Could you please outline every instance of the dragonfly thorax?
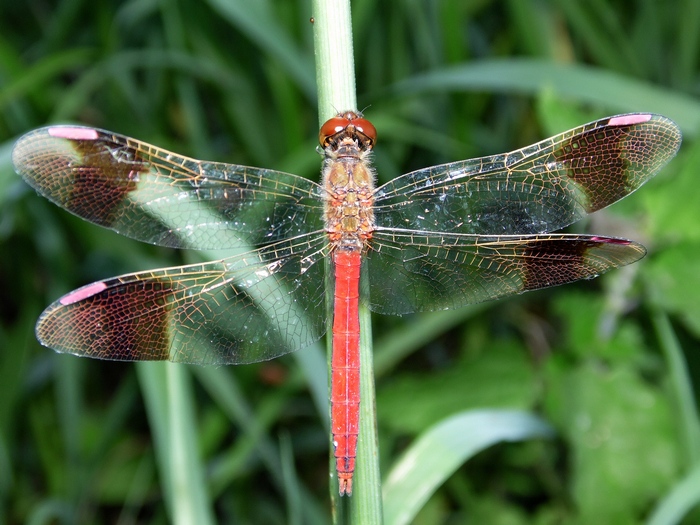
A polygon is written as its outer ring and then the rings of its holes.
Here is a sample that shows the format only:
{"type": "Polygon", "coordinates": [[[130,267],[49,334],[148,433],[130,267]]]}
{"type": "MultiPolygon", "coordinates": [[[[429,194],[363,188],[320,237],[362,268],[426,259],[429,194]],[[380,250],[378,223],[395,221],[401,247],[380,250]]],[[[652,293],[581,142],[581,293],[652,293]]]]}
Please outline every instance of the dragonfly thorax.
{"type": "Polygon", "coordinates": [[[375,175],[370,163],[371,149],[377,134],[371,126],[371,135],[366,134],[371,124],[367,121],[360,119],[363,126],[355,125],[352,119],[341,115],[330,120],[322,127],[320,139],[324,147],[324,161],[322,175],[325,192],[325,225],[331,243],[338,247],[361,249],[365,242],[370,238],[375,226],[373,210],[375,175]]]}

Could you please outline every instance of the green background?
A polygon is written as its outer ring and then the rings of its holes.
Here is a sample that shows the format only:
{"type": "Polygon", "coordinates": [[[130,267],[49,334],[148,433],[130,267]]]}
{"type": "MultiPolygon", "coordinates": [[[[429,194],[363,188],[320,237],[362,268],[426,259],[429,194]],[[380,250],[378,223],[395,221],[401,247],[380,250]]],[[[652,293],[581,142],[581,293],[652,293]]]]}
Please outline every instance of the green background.
{"type": "MultiPolygon", "coordinates": [[[[379,131],[375,162],[381,183],[411,169],[514,149],[603,116],[628,111],[658,111],[678,122],[685,139],[678,157],[634,196],[574,226],[571,231],[626,236],[645,243],[650,253],[642,262],[593,280],[455,311],[395,318],[374,316],[378,417],[382,471],[387,473],[410,442],[444,418],[469,409],[518,409],[538,414],[557,431],[553,439],[496,445],[472,457],[451,475],[422,509],[413,523],[539,524],[674,523],[700,499],[700,442],[693,384],[700,384],[700,195],[699,92],[700,1],[416,1],[371,2],[353,2],[355,53],[359,103],[379,131]]],[[[112,130],[194,157],[277,169],[317,178],[320,161],[315,149],[318,132],[310,2],[167,1],[89,2],[83,0],[0,2],[0,523],[167,523],[173,520],[162,447],[169,430],[158,422],[165,400],[152,369],[54,354],[33,339],[33,324],[43,308],[62,294],[96,279],[188,261],[188,254],[141,244],[83,222],[36,196],[13,172],[9,156],[14,140],[27,130],[53,122],[77,122],[112,130]]],[[[195,498],[221,523],[328,523],[328,440],[324,408],[319,409],[293,355],[266,363],[219,369],[194,368],[181,397],[194,408],[192,456],[205,481],[195,498]]],[[[700,511],[690,511],[683,523],[700,523],[700,511]]]]}

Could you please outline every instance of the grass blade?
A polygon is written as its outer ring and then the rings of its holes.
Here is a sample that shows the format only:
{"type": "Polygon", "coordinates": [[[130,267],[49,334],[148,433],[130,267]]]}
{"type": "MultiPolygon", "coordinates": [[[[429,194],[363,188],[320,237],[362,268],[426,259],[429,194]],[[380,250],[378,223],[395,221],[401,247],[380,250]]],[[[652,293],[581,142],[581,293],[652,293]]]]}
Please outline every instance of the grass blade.
{"type": "Polygon", "coordinates": [[[665,356],[667,365],[670,371],[670,378],[680,418],[679,425],[683,429],[681,433],[687,461],[694,465],[700,465],[700,423],[691,380],[684,356],[667,315],[657,312],[653,317],[653,323],[659,340],[659,344],[665,356]]]}
{"type": "Polygon", "coordinates": [[[676,91],[658,87],[646,82],[601,69],[583,65],[560,64],[544,60],[515,58],[500,60],[482,60],[468,65],[435,70],[427,74],[416,76],[395,84],[394,89],[397,93],[413,93],[423,91],[443,90],[496,91],[534,95],[546,88],[550,89],[557,95],[595,104],[619,112],[649,111],[666,115],[676,121],[687,136],[694,136],[700,128],[700,104],[696,99],[676,91]]]}
{"type": "Polygon", "coordinates": [[[384,487],[384,520],[388,525],[402,525],[410,523],[435,490],[464,462],[485,448],[501,441],[519,441],[529,439],[550,437],[553,431],[544,421],[528,413],[509,410],[474,410],[455,415],[435,425],[418,438],[395,465],[386,480],[384,487]]]}
{"type": "Polygon", "coordinates": [[[196,451],[198,447],[196,430],[197,423],[192,403],[193,398],[188,369],[182,365],[167,363],[165,367],[168,405],[169,409],[169,431],[171,442],[169,460],[171,464],[170,471],[172,475],[173,499],[173,522],[184,525],[194,523],[205,525],[214,523],[212,512],[208,504],[209,499],[205,489],[204,468],[196,451]]]}
{"type": "Polygon", "coordinates": [[[687,476],[674,486],[670,492],[657,506],[647,522],[647,525],[666,525],[680,523],[684,515],[692,508],[700,503],[700,465],[697,465],[687,476]]]}
{"type": "Polygon", "coordinates": [[[205,488],[204,477],[204,469],[196,452],[199,448],[196,437],[197,423],[192,403],[193,395],[190,387],[189,370],[183,365],[170,363],[145,362],[137,364],[139,377],[147,408],[150,425],[156,441],[155,446],[160,466],[160,474],[172,523],[184,525],[194,523],[205,525],[214,523],[205,488]]]}
{"type": "Polygon", "coordinates": [[[289,35],[279,26],[269,10],[265,10],[265,2],[249,2],[218,0],[209,0],[210,6],[239,30],[244,33],[263,49],[276,58],[282,68],[286,70],[290,77],[295,79],[302,91],[312,100],[314,95],[314,89],[311,71],[311,66],[305,54],[298,49],[289,35]]]}

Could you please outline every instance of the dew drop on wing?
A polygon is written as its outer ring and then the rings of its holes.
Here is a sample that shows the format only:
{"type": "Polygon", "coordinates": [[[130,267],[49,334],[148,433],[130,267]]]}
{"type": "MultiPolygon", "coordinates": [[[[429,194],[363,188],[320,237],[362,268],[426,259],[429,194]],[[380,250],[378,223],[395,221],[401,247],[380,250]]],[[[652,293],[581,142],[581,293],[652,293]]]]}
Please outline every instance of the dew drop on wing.
{"type": "MultiPolygon", "coordinates": [[[[302,275],[307,272],[306,271],[313,266],[313,259],[310,257],[307,257],[303,258],[300,264],[300,274],[303,274],[302,275]]],[[[300,283],[298,279],[295,279],[295,284],[299,286],[300,283]]]]}
{"type": "MultiPolygon", "coordinates": [[[[260,269],[255,272],[255,275],[261,279],[267,278],[270,274],[270,272],[266,269],[260,269]]],[[[273,269],[270,270],[274,271],[273,269]]]]}

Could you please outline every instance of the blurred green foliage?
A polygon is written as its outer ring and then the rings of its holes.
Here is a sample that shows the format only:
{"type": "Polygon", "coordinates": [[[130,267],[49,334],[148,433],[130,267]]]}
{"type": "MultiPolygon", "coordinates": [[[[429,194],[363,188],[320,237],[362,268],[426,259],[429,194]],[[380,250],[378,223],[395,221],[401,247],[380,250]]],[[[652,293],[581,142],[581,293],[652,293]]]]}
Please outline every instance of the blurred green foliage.
{"type": "MultiPolygon", "coordinates": [[[[383,470],[388,471],[408,444],[444,417],[469,408],[517,408],[538,413],[558,431],[555,439],[494,446],[470,459],[430,498],[413,523],[592,524],[675,523],[700,500],[698,484],[684,483],[700,465],[700,434],[695,403],[700,365],[700,197],[694,180],[699,170],[700,0],[669,3],[548,0],[466,0],[376,2],[360,0],[353,3],[358,97],[380,134],[375,162],[381,182],[415,168],[514,149],[610,113],[629,111],[660,111],[680,124],[686,137],[680,154],[658,177],[626,201],[574,227],[578,231],[623,235],[646,243],[650,253],[641,263],[586,282],[449,313],[375,319],[379,429],[383,470]]],[[[168,392],[158,383],[163,371],[57,355],[37,345],[32,327],[41,309],[61,294],[86,283],[122,273],[182,263],[190,255],[137,243],[80,221],[34,195],[13,172],[10,161],[11,143],[23,132],[51,122],[77,122],[117,131],[193,157],[273,168],[316,178],[319,170],[310,1],[139,0],[117,2],[0,1],[0,523],[166,523],[173,520],[163,448],[169,429],[158,422],[168,392]]],[[[186,392],[194,408],[192,457],[205,479],[199,503],[220,523],[328,523],[326,414],[310,394],[293,357],[267,363],[223,369],[195,369],[186,392]]],[[[691,510],[683,523],[699,523],[700,513],[691,510]]]]}

